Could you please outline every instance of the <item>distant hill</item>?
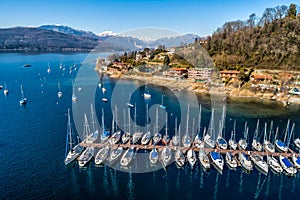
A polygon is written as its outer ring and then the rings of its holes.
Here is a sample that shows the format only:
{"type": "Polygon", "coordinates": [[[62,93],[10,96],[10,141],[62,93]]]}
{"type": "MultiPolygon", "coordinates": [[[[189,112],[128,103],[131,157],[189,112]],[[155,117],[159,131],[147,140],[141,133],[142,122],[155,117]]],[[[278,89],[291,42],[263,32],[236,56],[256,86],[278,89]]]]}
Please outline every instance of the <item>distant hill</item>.
{"type": "Polygon", "coordinates": [[[190,34],[175,37],[163,38],[149,42],[144,41],[137,38],[112,34],[97,35],[89,31],[77,30],[67,26],[59,25],[43,25],[35,28],[29,27],[17,27],[0,29],[0,52],[86,52],[94,50],[99,51],[125,51],[140,50],[146,47],[154,48],[160,45],[163,45],[167,47],[174,46],[178,46],[184,43],[186,44],[194,41],[197,36],[190,34]]]}
{"type": "Polygon", "coordinates": [[[279,7],[266,9],[262,17],[258,19],[253,13],[246,22],[240,21],[227,22],[210,37],[208,37],[204,46],[212,57],[217,67],[221,69],[234,69],[242,67],[248,67],[259,68],[300,70],[300,16],[294,8],[289,8],[286,6],[277,6],[279,7]]]}

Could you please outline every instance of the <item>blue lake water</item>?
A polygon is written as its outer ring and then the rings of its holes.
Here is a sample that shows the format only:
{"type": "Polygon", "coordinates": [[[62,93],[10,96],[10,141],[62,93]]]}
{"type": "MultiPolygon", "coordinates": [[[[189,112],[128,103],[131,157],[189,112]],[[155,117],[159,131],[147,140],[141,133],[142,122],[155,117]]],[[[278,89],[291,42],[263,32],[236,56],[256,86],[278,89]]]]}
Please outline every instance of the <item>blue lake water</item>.
{"type": "MultiPolygon", "coordinates": [[[[209,172],[204,172],[198,164],[192,172],[187,164],[183,169],[178,169],[174,163],[169,166],[166,171],[162,169],[146,173],[126,173],[105,166],[97,168],[92,161],[85,169],[80,169],[76,162],[67,167],[64,164],[67,115],[67,108],[77,108],[71,100],[72,92],[72,81],[75,81],[77,71],[69,72],[69,67],[75,65],[80,68],[79,64],[85,61],[87,54],[71,54],[67,55],[57,54],[26,55],[18,54],[0,54],[0,85],[6,83],[9,94],[5,97],[1,89],[0,94],[0,192],[0,199],[80,199],[84,198],[95,199],[235,199],[298,199],[299,183],[299,174],[295,177],[290,178],[285,175],[275,175],[271,172],[266,176],[259,173],[256,169],[250,174],[245,173],[241,168],[231,172],[226,166],[221,176],[213,167],[209,172]],[[27,105],[19,106],[21,83],[28,101],[27,105]],[[59,81],[64,95],[60,100],[57,96],[58,86],[59,81]],[[66,67],[65,71],[59,69],[60,62],[66,67]],[[24,68],[23,64],[32,64],[30,68],[24,68]],[[52,72],[47,74],[48,62],[52,72]]],[[[234,120],[236,120],[236,136],[237,140],[242,137],[245,120],[249,126],[249,137],[251,142],[258,117],[261,121],[261,130],[265,122],[269,125],[272,119],[275,127],[279,126],[281,139],[288,119],[296,125],[295,135],[299,137],[300,118],[298,106],[285,108],[275,102],[251,101],[245,99],[236,101],[229,100],[227,104],[226,128],[226,138],[229,139],[234,120]]],[[[161,95],[165,94],[164,103],[167,107],[169,119],[169,133],[173,135],[175,117],[180,118],[180,108],[173,92],[167,88],[148,85],[148,89],[152,96],[151,101],[146,103],[141,95],[145,89],[145,85],[133,92],[130,101],[137,105],[137,124],[142,126],[145,122],[145,105],[148,103],[149,107],[161,103],[161,95]]],[[[87,86],[93,85],[95,92],[95,105],[97,117],[101,122],[102,109],[104,109],[106,126],[110,129],[112,114],[110,104],[110,98],[114,88],[118,83],[127,88],[138,84],[134,81],[125,80],[118,82],[105,76],[102,83],[108,91],[104,94],[108,99],[108,104],[101,101],[103,95],[95,83],[84,80],[87,86]]],[[[210,99],[206,96],[197,96],[202,106],[202,127],[208,126],[211,112],[210,99]]],[[[177,93],[184,101],[179,105],[185,107],[189,102],[190,93],[184,91],[177,93]]],[[[193,115],[196,119],[198,109],[191,107],[190,131],[193,115]]],[[[155,109],[150,108],[151,124],[154,124],[155,109]]],[[[118,93],[120,97],[129,100],[128,93],[118,93]]],[[[133,121],[134,109],[131,109],[131,116],[133,121]]],[[[88,103],[86,113],[90,113],[88,103]]],[[[185,121],[177,121],[184,126],[185,121]]],[[[86,90],[82,85],[82,93],[86,90]]],[[[84,116],[77,116],[83,120],[84,116]]],[[[123,116],[122,109],[119,115],[123,116]]],[[[76,125],[77,129],[83,128],[76,125]]],[[[150,130],[154,128],[150,125],[150,130]]]]}

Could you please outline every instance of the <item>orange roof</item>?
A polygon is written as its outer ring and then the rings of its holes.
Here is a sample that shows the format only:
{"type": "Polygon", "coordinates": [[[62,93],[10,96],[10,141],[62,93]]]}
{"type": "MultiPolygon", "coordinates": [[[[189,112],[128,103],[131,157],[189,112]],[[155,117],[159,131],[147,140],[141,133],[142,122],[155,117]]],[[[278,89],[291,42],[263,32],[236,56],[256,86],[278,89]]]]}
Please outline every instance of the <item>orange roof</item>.
{"type": "Polygon", "coordinates": [[[185,68],[172,68],[169,70],[179,71],[188,70],[185,68]]]}
{"type": "Polygon", "coordinates": [[[239,74],[239,71],[235,70],[224,70],[219,72],[222,74],[239,74]]]}
{"type": "Polygon", "coordinates": [[[253,74],[253,78],[256,79],[272,79],[272,76],[268,74],[253,74]]]}

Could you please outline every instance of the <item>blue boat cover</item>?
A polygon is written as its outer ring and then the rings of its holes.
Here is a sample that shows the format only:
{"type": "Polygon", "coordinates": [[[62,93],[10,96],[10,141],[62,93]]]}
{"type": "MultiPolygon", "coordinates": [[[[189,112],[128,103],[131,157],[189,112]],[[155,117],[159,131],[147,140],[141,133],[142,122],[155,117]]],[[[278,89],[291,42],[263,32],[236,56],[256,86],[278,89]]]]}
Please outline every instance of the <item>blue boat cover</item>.
{"type": "Polygon", "coordinates": [[[300,165],[300,157],[297,157],[296,163],[300,165]]]}
{"type": "Polygon", "coordinates": [[[109,136],[110,135],[110,131],[106,130],[105,130],[103,134],[105,136],[109,136]]]}
{"type": "Polygon", "coordinates": [[[223,144],[221,145],[226,144],[226,141],[222,138],[221,138],[218,140],[219,144],[223,144]]]}
{"type": "Polygon", "coordinates": [[[279,140],[278,142],[277,140],[277,144],[281,147],[285,147],[285,143],[279,140]]]}
{"type": "Polygon", "coordinates": [[[287,166],[286,167],[290,168],[288,167],[292,167],[292,165],[289,160],[285,157],[282,159],[283,163],[287,166]]]}
{"type": "Polygon", "coordinates": [[[214,159],[212,160],[222,159],[221,154],[217,152],[212,152],[210,153],[212,158],[214,159]]]}

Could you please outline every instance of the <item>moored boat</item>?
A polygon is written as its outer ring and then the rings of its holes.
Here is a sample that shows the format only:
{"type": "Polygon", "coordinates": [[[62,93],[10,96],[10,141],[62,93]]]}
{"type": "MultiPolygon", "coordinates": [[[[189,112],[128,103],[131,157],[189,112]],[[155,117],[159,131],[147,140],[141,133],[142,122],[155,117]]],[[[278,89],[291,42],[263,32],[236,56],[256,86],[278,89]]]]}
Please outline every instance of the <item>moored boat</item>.
{"type": "Polygon", "coordinates": [[[279,161],[283,169],[288,175],[292,176],[296,174],[297,172],[297,171],[291,162],[285,157],[280,155],[279,157],[279,161]]]}
{"type": "Polygon", "coordinates": [[[277,159],[272,156],[267,156],[267,162],[270,167],[274,172],[278,174],[282,173],[283,170],[277,159]]]}
{"type": "Polygon", "coordinates": [[[150,152],[149,155],[149,159],[151,164],[154,165],[156,164],[159,158],[158,150],[154,147],[153,148],[150,152]]]}
{"type": "Polygon", "coordinates": [[[213,151],[209,153],[210,157],[212,161],[212,162],[216,168],[216,169],[221,171],[222,172],[224,164],[224,160],[220,152],[217,152],[213,151]]]}
{"type": "Polygon", "coordinates": [[[109,162],[112,164],[116,162],[121,156],[123,152],[123,148],[119,146],[112,148],[110,154],[109,158],[109,162]]]}
{"type": "Polygon", "coordinates": [[[172,157],[172,153],[171,149],[167,146],[165,146],[162,151],[161,154],[161,160],[164,168],[166,168],[170,163],[172,157]]]}
{"type": "Polygon", "coordinates": [[[94,147],[87,147],[84,151],[79,157],[78,159],[78,163],[79,167],[83,167],[89,162],[90,162],[94,155],[94,147]]]}
{"type": "Polygon", "coordinates": [[[293,154],[292,159],[293,162],[295,167],[299,170],[300,170],[300,157],[295,155],[296,154],[293,154]]]}
{"type": "Polygon", "coordinates": [[[195,164],[197,160],[196,154],[194,150],[191,148],[187,151],[187,160],[189,164],[191,169],[193,170],[195,164]]]}
{"type": "Polygon", "coordinates": [[[142,136],[141,143],[143,145],[147,145],[150,141],[152,137],[151,138],[151,134],[149,130],[148,132],[147,132],[142,136]]]}
{"type": "Polygon", "coordinates": [[[99,165],[104,163],[108,157],[109,155],[109,151],[110,149],[108,145],[106,146],[101,148],[97,153],[95,157],[95,161],[94,159],[96,165],[99,165]]]}
{"type": "Polygon", "coordinates": [[[243,169],[249,172],[253,170],[253,165],[251,161],[248,156],[244,153],[240,152],[239,155],[239,160],[241,165],[243,169]]]}
{"type": "Polygon", "coordinates": [[[231,152],[227,152],[225,156],[225,160],[227,164],[231,169],[235,169],[237,166],[237,161],[235,157],[233,156],[231,152]]]}
{"type": "Polygon", "coordinates": [[[185,157],[183,153],[180,149],[177,149],[175,153],[175,159],[176,165],[180,168],[184,166],[185,162],[185,157]]]}
{"type": "Polygon", "coordinates": [[[121,166],[126,167],[128,167],[130,163],[133,159],[135,151],[134,147],[130,147],[130,148],[126,150],[122,157],[120,161],[121,166]]]}
{"type": "Polygon", "coordinates": [[[268,174],[268,164],[264,161],[263,156],[258,155],[254,154],[252,154],[251,153],[250,158],[254,164],[254,166],[258,168],[260,170],[266,175],[268,174]]]}
{"type": "Polygon", "coordinates": [[[207,155],[203,149],[202,148],[199,152],[199,153],[198,157],[201,165],[206,171],[206,169],[210,169],[210,163],[208,155],[207,155]]]}

